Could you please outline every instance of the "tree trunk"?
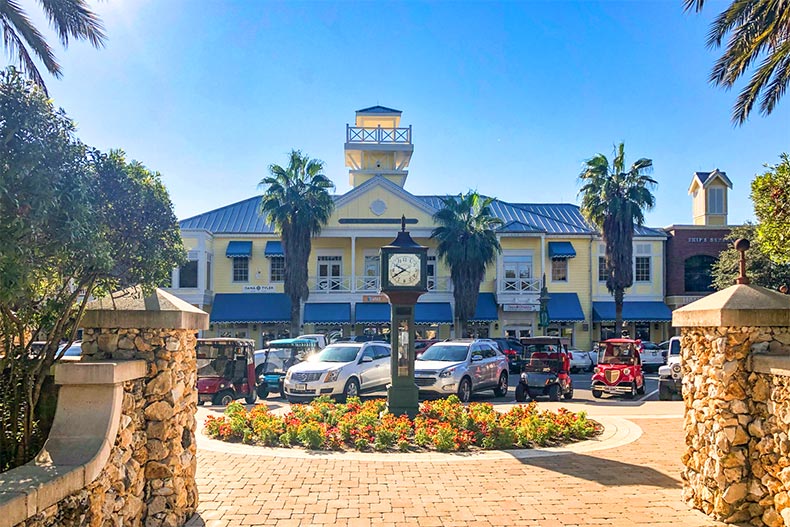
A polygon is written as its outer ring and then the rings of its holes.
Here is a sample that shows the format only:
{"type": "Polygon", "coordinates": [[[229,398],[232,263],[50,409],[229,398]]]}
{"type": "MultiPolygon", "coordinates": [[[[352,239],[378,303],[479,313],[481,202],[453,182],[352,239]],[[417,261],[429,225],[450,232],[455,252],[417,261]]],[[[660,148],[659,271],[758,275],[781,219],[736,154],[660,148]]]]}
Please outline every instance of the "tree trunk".
{"type": "Polygon", "coordinates": [[[300,302],[291,302],[291,316],[289,332],[289,337],[293,338],[297,337],[300,333],[300,302]]]}
{"type": "Polygon", "coordinates": [[[624,297],[624,289],[619,288],[614,291],[615,309],[615,338],[619,338],[622,334],[622,322],[623,324],[622,316],[624,297]]]}

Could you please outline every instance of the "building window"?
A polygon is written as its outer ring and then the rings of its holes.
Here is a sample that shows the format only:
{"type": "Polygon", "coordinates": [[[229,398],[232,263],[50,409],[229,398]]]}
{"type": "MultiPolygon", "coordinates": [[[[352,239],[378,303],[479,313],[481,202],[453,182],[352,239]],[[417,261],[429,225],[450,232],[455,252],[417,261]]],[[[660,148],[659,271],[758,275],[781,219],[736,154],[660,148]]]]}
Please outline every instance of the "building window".
{"type": "Polygon", "coordinates": [[[436,289],[436,255],[427,255],[427,286],[429,291],[432,291],[436,289]]]}
{"type": "Polygon", "coordinates": [[[502,291],[507,292],[539,291],[540,287],[537,281],[532,279],[532,256],[528,255],[522,256],[504,256],[503,261],[504,281],[502,285],[502,291]]]}
{"type": "Polygon", "coordinates": [[[604,324],[601,324],[600,329],[600,341],[607,340],[612,338],[616,338],[615,331],[615,325],[612,323],[608,323],[604,324]]]}
{"type": "Polygon", "coordinates": [[[206,289],[209,290],[211,289],[211,260],[207,258],[206,265],[206,289]]]}
{"type": "Polygon", "coordinates": [[[342,256],[327,256],[323,255],[317,257],[318,277],[318,281],[317,285],[319,290],[339,290],[343,289],[342,267],[342,256]]]}
{"type": "Polygon", "coordinates": [[[233,282],[249,282],[249,259],[246,257],[233,257],[233,282]]]}
{"type": "Polygon", "coordinates": [[[568,258],[558,258],[556,259],[552,259],[551,264],[551,273],[552,281],[568,281],[568,258]]]}
{"type": "Polygon", "coordinates": [[[651,257],[637,256],[635,259],[635,282],[651,282],[651,257]]]}
{"type": "Polygon", "coordinates": [[[198,288],[198,260],[191,260],[181,266],[179,274],[179,288],[198,288]]]}
{"type": "Polygon", "coordinates": [[[606,282],[608,277],[606,266],[606,258],[603,256],[599,256],[598,261],[598,282],[606,282]]]}
{"type": "Polygon", "coordinates": [[[285,274],[285,258],[282,256],[274,256],[270,258],[270,282],[283,282],[285,274]]]}
{"type": "Polygon", "coordinates": [[[638,322],[634,324],[635,336],[634,338],[639,339],[643,341],[650,341],[650,324],[645,322],[638,322]]]}
{"type": "Polygon", "coordinates": [[[684,271],[684,288],[686,292],[708,292],[713,291],[712,282],[712,265],[716,262],[716,258],[706,255],[696,255],[685,260],[684,271]]]}
{"type": "Polygon", "coordinates": [[[724,214],[724,188],[711,188],[707,190],[708,206],[708,214],[724,214]]]}

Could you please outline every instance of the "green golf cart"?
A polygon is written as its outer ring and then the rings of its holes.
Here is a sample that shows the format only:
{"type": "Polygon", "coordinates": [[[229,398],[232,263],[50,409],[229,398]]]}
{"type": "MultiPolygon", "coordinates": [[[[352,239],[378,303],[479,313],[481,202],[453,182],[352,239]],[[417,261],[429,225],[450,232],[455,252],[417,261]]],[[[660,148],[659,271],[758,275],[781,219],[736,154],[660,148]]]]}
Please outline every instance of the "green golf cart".
{"type": "Polygon", "coordinates": [[[318,342],[312,339],[302,338],[295,338],[291,339],[280,339],[269,341],[266,347],[254,353],[256,369],[256,375],[258,382],[258,397],[265,398],[271,393],[277,393],[284,398],[283,381],[288,368],[305,360],[314,353],[320,350],[318,342]]]}

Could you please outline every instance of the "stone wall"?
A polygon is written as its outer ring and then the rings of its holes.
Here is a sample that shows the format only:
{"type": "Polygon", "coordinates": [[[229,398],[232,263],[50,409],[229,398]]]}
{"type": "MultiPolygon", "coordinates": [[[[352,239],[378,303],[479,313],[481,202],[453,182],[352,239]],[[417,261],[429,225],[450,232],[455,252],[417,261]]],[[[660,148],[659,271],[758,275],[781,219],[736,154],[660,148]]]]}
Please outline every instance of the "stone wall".
{"type": "Polygon", "coordinates": [[[790,526],[790,348],[790,328],[762,326],[725,326],[721,327],[687,327],[682,330],[682,360],[684,375],[683,393],[686,409],[685,424],[687,448],[683,458],[684,497],[689,505],[728,523],[747,522],[753,525],[790,526]]]}

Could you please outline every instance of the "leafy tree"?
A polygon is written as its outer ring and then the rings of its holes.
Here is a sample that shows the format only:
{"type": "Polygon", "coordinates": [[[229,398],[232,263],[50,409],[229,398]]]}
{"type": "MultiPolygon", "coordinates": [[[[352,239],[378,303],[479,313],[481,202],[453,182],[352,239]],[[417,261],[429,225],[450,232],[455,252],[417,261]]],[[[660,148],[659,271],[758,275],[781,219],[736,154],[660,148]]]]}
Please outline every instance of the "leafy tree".
{"type": "Polygon", "coordinates": [[[622,312],[625,289],[633,285],[633,237],[635,225],[644,225],[644,211],[651,210],[656,201],[650,190],[658,183],[648,175],[652,169],[652,159],[640,158],[626,170],[625,163],[624,143],[621,142],[615,149],[611,165],[605,155],[599,153],[587,161],[579,177],[582,187],[579,192],[581,199],[581,212],[601,233],[605,244],[606,284],[608,290],[614,297],[616,312],[615,334],[620,335],[622,328],[622,312]]]}
{"type": "MultiPolygon", "coordinates": [[[[17,0],[0,0],[0,26],[2,30],[4,47],[9,54],[16,57],[17,63],[31,80],[46,92],[45,83],[32,57],[31,52],[41,60],[48,72],[58,79],[62,76],[62,70],[55,57],[51,47],[31,21],[17,0]]],[[[56,32],[63,46],[67,47],[71,39],[86,40],[96,47],[103,46],[106,38],[103,26],[97,15],[89,9],[85,0],[39,0],[39,4],[56,32]]]]}
{"type": "Polygon", "coordinates": [[[761,251],[777,264],[790,264],[790,157],[787,153],[783,153],[779,164],[771,166],[766,164],[767,171],[763,174],[756,177],[751,186],[751,197],[753,201],[758,222],[755,239],[759,245],[761,251]]]}
{"type": "Polygon", "coordinates": [[[74,136],[74,126],[62,110],[55,110],[43,91],[13,69],[0,73],[0,249],[0,453],[0,470],[24,462],[35,453],[43,440],[37,423],[36,406],[50,368],[66,347],[58,344],[73,342],[87,298],[138,283],[148,288],[166,283],[173,267],[182,261],[184,252],[172,205],[159,176],[135,162],[127,163],[121,151],[104,154],[86,147],[74,136]],[[34,346],[34,339],[44,343],[34,346]]]}
{"type": "Polygon", "coordinates": [[[502,250],[494,232],[503,222],[491,214],[490,205],[494,200],[480,196],[476,191],[469,191],[464,195],[460,194],[456,197],[443,198],[443,207],[432,217],[439,226],[432,231],[431,238],[437,240],[437,255],[444,260],[450,269],[454,290],[456,328],[466,328],[469,319],[474,316],[481,282],[485,275],[486,266],[494,263],[497,255],[502,250]]]}
{"type": "MultiPolygon", "coordinates": [[[[706,44],[711,48],[720,48],[724,39],[728,39],[725,51],[715,64],[709,79],[714,85],[730,89],[745,72],[754,66],[756,70],[747,84],[740,93],[733,108],[732,121],[740,125],[746,121],[758,100],[760,113],[767,116],[772,112],[790,83],[790,5],[786,1],[768,0],[735,0],[712,22],[706,44]]],[[[684,9],[701,11],[706,0],[684,0],[684,9]]]]}
{"type": "Polygon", "coordinates": [[[312,159],[298,150],[291,150],[288,166],[284,168],[276,164],[269,165],[270,176],[262,179],[259,185],[266,189],[260,205],[260,211],[281,235],[285,259],[284,289],[291,301],[291,323],[290,334],[295,337],[299,332],[301,302],[309,297],[308,280],[308,261],[312,246],[311,238],[319,235],[323,226],[327,224],[334,209],[334,201],[328,190],[335,186],[323,173],[323,161],[312,159]]]}
{"type": "MultiPolygon", "coordinates": [[[[774,262],[759,244],[753,243],[750,250],[746,252],[747,272],[751,284],[777,290],[783,285],[790,285],[790,264],[778,264],[774,262]]],[[[733,285],[739,274],[739,253],[731,245],[726,250],[722,251],[712,268],[713,285],[718,291],[733,285]]],[[[733,242],[740,238],[755,240],[759,226],[749,223],[733,228],[727,239],[733,242]]]]}

